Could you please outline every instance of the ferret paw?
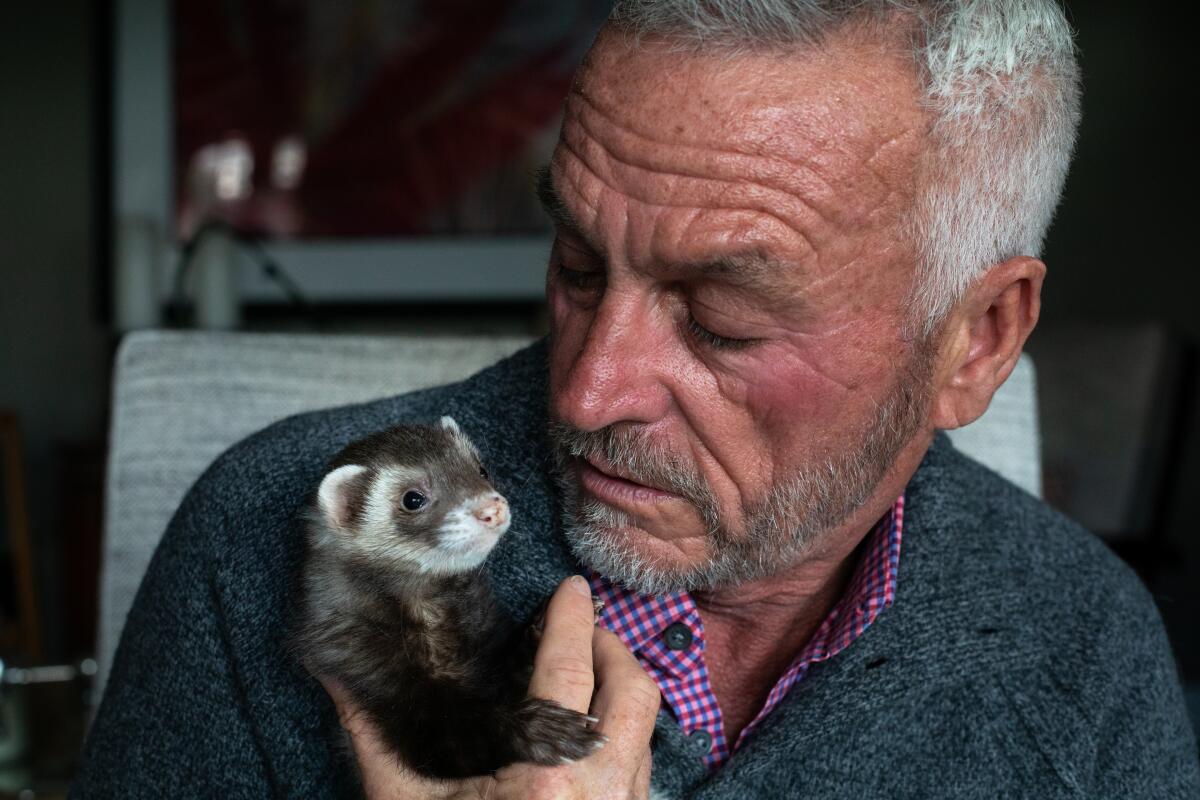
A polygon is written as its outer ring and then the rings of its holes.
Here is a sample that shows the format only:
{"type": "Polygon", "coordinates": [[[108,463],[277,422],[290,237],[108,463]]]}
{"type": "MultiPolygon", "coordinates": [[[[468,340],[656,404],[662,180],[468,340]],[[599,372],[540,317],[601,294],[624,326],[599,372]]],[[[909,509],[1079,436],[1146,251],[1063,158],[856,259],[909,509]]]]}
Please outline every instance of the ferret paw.
{"type": "Polygon", "coordinates": [[[517,708],[517,721],[520,729],[515,742],[519,760],[545,765],[560,765],[578,760],[600,749],[609,739],[593,728],[599,719],[563,707],[552,701],[536,698],[528,698],[517,708]]]}

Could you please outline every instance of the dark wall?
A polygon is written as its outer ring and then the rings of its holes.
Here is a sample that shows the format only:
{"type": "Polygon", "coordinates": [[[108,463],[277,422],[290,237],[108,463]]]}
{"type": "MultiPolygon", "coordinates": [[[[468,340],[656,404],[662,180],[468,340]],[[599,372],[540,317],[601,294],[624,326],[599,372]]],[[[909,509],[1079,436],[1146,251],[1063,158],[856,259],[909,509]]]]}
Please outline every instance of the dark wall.
{"type": "MultiPolygon", "coordinates": [[[[1183,58],[1193,50],[1182,43],[1181,26],[1162,4],[1078,0],[1067,4],[1078,34],[1084,85],[1082,130],[1064,198],[1044,251],[1048,272],[1043,294],[1042,330],[1080,320],[1117,326],[1153,322],[1165,324],[1183,348],[1192,348],[1191,377],[1183,376],[1180,408],[1167,446],[1176,452],[1162,512],[1167,563],[1161,566],[1151,586],[1169,627],[1182,665],[1192,680],[1200,680],[1200,573],[1200,536],[1195,528],[1200,509],[1200,381],[1195,372],[1194,349],[1200,341],[1200,313],[1196,310],[1200,283],[1194,252],[1194,129],[1182,120],[1191,112],[1194,72],[1183,58]]],[[[1098,353],[1098,368],[1118,370],[1098,353]]]]}
{"type": "Polygon", "coordinates": [[[1181,120],[1191,109],[1193,72],[1181,62],[1190,48],[1177,47],[1176,24],[1160,4],[1082,0],[1068,4],[1077,31],[1084,79],[1083,120],[1077,153],[1045,254],[1049,270],[1044,290],[1044,319],[1052,322],[1064,318],[1161,319],[1200,339],[1200,319],[1194,300],[1200,287],[1192,244],[1194,198],[1189,184],[1194,162],[1193,130],[1181,120]]]}
{"type": "MultiPolygon", "coordinates": [[[[57,572],[59,531],[73,500],[59,489],[66,480],[64,454],[80,442],[94,442],[104,437],[108,363],[106,335],[96,316],[97,221],[93,215],[97,174],[95,108],[99,84],[94,73],[96,20],[95,5],[87,0],[64,0],[52,3],[0,2],[0,406],[18,413],[26,444],[32,532],[38,560],[43,618],[59,619],[57,572]]],[[[59,626],[51,624],[45,634],[51,657],[60,639],[59,626]]]]}

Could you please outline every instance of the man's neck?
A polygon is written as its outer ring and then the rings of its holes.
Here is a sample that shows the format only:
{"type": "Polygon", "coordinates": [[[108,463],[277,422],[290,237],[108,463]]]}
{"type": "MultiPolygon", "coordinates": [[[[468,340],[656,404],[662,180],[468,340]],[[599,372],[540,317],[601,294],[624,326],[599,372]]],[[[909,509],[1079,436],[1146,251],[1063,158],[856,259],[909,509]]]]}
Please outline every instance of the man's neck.
{"type": "Polygon", "coordinates": [[[734,743],[741,730],[754,719],[774,684],[804,647],[844,592],[854,567],[853,548],[843,556],[811,561],[786,574],[742,585],[733,590],[692,594],[703,619],[706,644],[705,658],[714,692],[721,710],[727,739],[734,743]]]}
{"type": "Polygon", "coordinates": [[[845,592],[855,566],[857,548],[907,484],[928,447],[928,441],[913,443],[895,462],[867,502],[824,539],[824,548],[793,567],[771,577],[714,591],[691,593],[703,618],[706,643],[706,661],[713,690],[721,709],[726,738],[732,743],[757,714],[773,686],[810,639],[845,592]]]}

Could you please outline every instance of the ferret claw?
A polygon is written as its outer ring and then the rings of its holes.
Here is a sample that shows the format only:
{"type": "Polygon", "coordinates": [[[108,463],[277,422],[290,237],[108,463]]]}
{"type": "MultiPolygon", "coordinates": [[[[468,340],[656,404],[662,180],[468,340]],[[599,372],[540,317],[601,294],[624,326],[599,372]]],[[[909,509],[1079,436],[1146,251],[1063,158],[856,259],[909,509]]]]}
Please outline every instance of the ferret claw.
{"type": "Polygon", "coordinates": [[[591,715],[587,715],[583,718],[589,723],[595,725],[600,721],[598,717],[591,715]]]}

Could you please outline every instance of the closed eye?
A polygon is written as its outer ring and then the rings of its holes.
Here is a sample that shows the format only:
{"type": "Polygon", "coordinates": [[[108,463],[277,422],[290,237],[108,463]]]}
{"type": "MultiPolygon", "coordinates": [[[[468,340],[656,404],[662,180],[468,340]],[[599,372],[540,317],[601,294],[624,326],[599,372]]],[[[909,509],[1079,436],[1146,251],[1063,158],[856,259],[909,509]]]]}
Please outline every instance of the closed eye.
{"type": "Polygon", "coordinates": [[[741,350],[759,343],[761,339],[751,338],[735,338],[720,336],[705,328],[689,312],[687,320],[687,331],[697,341],[704,345],[714,349],[729,350],[741,350]]]}
{"type": "Polygon", "coordinates": [[[589,292],[604,288],[606,281],[606,275],[601,271],[588,271],[571,269],[560,263],[556,268],[556,274],[560,281],[569,288],[581,291],[589,292]]]}

